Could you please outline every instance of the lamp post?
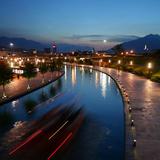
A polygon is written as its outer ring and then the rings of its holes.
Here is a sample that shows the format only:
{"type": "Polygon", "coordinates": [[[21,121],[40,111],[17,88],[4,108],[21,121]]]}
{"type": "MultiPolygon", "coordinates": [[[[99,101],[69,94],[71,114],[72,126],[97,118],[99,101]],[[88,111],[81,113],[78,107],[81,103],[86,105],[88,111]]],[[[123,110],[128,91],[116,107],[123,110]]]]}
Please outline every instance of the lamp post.
{"type": "Polygon", "coordinates": [[[101,58],[99,61],[99,66],[103,66],[102,65],[103,60],[101,58]]]}
{"type": "Polygon", "coordinates": [[[8,45],[10,46],[11,53],[12,55],[12,50],[14,46],[14,44],[12,42],[8,45]]]}
{"type": "Polygon", "coordinates": [[[132,66],[133,66],[133,61],[130,61],[129,65],[132,66]]]}
{"type": "Polygon", "coordinates": [[[111,62],[110,58],[108,61],[108,65],[110,66],[111,62]]]}
{"type": "Polygon", "coordinates": [[[153,68],[153,66],[151,62],[150,61],[147,65],[148,71],[149,76],[150,76],[152,68],[153,68]]]}
{"type": "Polygon", "coordinates": [[[117,61],[118,67],[117,71],[118,69],[117,73],[118,78],[119,77],[119,73],[121,62],[121,60],[119,60],[117,61]]]}
{"type": "Polygon", "coordinates": [[[118,60],[117,65],[118,63],[118,71],[120,69],[121,61],[122,60],[118,60]]]}

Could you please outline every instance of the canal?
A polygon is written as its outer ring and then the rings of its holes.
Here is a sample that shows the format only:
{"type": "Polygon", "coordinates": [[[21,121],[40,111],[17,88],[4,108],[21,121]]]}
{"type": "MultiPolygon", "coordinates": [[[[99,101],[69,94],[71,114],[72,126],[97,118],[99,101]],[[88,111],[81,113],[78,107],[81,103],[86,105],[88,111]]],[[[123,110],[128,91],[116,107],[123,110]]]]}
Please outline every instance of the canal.
{"type": "Polygon", "coordinates": [[[82,67],[68,66],[64,66],[65,74],[61,80],[59,80],[25,96],[17,100],[4,105],[0,107],[0,153],[0,157],[3,157],[3,154],[14,144],[30,129],[28,126],[38,119],[39,119],[55,107],[62,104],[65,104],[76,99],[78,105],[83,106],[85,113],[85,118],[83,123],[72,143],[56,158],[62,160],[75,160],[73,159],[84,160],[124,160],[124,146],[125,141],[124,132],[124,114],[123,101],[120,92],[117,87],[114,81],[110,77],[103,73],[82,67]]]}

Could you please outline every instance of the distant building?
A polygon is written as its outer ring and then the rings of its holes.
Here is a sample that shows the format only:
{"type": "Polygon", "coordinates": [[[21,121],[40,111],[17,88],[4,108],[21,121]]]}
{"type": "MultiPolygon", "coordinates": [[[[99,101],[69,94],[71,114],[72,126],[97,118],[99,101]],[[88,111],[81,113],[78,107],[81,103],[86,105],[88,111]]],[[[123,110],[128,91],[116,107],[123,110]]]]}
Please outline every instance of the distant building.
{"type": "Polygon", "coordinates": [[[57,46],[55,42],[53,42],[52,45],[52,53],[56,53],[57,51],[57,46]]]}
{"type": "Polygon", "coordinates": [[[51,48],[44,48],[44,52],[49,54],[50,52],[51,54],[51,48]]]}

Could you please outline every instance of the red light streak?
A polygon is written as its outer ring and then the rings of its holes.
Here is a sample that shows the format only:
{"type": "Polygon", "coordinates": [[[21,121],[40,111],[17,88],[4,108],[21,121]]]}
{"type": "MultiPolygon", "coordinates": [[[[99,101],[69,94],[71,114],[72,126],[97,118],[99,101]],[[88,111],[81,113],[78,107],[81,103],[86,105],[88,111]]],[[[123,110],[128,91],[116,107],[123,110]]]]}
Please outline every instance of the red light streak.
{"type": "Polygon", "coordinates": [[[72,135],[72,132],[68,134],[68,135],[62,143],[56,148],[48,158],[48,160],[52,160],[51,159],[56,153],[67,141],[72,135]]]}
{"type": "Polygon", "coordinates": [[[36,131],[38,132],[33,133],[30,137],[17,147],[10,152],[9,151],[9,155],[11,155],[21,148],[28,143],[43,131],[41,130],[36,131]]]}

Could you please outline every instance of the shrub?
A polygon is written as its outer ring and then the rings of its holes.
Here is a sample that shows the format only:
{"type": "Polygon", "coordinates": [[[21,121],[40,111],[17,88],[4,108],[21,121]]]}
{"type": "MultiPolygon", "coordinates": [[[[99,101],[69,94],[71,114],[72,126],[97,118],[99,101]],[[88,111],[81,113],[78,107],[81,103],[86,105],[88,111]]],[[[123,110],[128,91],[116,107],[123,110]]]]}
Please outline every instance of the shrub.
{"type": "Polygon", "coordinates": [[[153,81],[160,82],[160,71],[156,73],[151,76],[151,80],[153,81]]]}

